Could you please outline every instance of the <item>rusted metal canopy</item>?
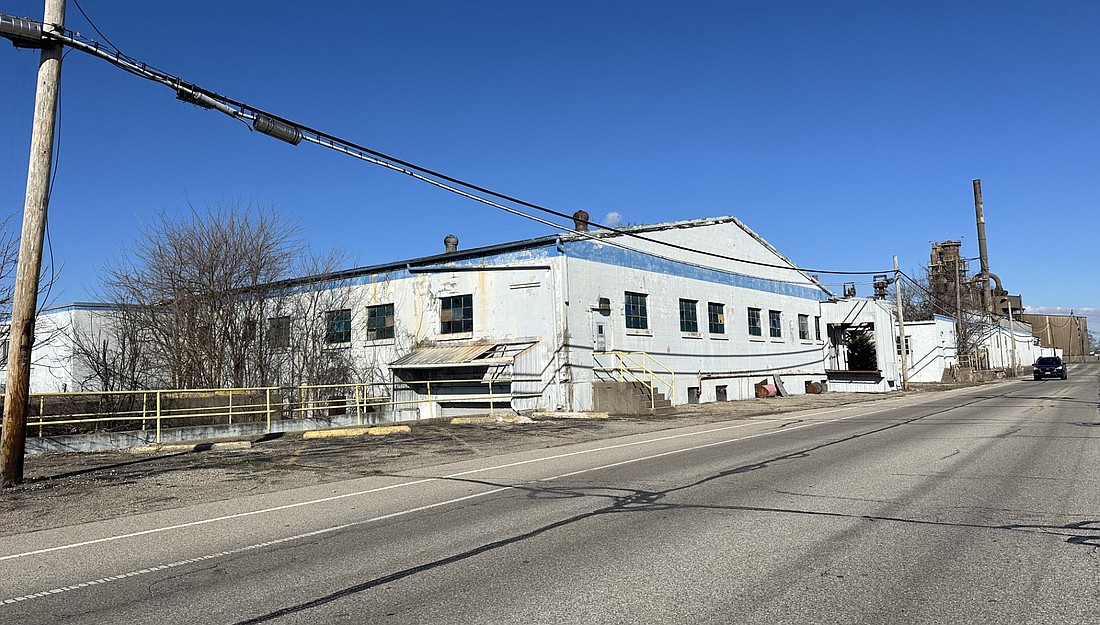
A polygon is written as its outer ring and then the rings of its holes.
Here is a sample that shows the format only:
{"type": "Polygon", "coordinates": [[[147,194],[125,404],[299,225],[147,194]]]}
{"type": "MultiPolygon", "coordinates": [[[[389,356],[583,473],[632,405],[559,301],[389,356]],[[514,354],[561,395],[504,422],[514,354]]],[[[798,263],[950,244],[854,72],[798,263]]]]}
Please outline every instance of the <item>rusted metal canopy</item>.
{"type": "Polygon", "coordinates": [[[427,347],[419,349],[398,359],[389,365],[391,369],[396,368],[405,369],[447,367],[479,365],[507,364],[512,361],[512,356],[495,358],[485,357],[498,347],[498,343],[482,343],[462,346],[427,347]]]}

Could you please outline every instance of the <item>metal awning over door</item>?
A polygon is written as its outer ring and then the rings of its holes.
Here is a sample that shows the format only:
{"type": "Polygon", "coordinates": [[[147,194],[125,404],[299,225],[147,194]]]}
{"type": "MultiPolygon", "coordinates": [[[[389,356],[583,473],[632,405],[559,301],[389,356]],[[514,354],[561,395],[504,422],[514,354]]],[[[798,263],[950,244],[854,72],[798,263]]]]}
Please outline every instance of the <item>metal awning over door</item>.
{"type": "Polygon", "coordinates": [[[507,365],[512,363],[515,353],[530,346],[530,342],[522,345],[499,343],[481,343],[463,346],[437,346],[418,349],[390,363],[390,369],[427,369],[507,365]]]}

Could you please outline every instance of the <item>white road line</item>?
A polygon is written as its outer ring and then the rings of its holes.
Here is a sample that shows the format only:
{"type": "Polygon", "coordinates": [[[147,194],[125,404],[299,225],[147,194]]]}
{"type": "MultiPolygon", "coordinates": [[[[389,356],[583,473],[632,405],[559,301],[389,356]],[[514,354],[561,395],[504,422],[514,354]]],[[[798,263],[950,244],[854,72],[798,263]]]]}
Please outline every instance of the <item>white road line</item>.
{"type": "MultiPolygon", "coordinates": [[[[171,531],[319,504],[432,482],[463,477],[470,475],[531,464],[590,454],[690,437],[699,436],[784,420],[795,420],[799,417],[786,417],[750,421],[698,431],[671,435],[530,459],[464,471],[437,477],[426,478],[353,492],[262,509],[215,517],[128,533],[40,549],[31,551],[0,556],[0,562],[20,558],[171,531]]],[[[881,409],[838,419],[816,422],[772,432],[792,431],[796,429],[879,413],[891,408],[881,409]]],[[[854,405],[831,410],[814,412],[814,417],[853,409],[854,405]]],[[[699,448],[754,438],[763,434],[711,443],[699,448]]],[[[550,480],[583,472],[616,466],[621,462],[603,467],[596,467],[573,473],[546,479],[550,480]]],[[[680,452],[666,452],[649,458],[641,458],[625,462],[634,462],[680,452]]],[[[682,451],[690,451],[698,448],[686,448],[682,451]]]]}
{"type": "MultiPolygon", "coordinates": [[[[438,502],[349,523],[188,559],[12,598],[0,600],[0,607],[91,586],[103,584],[200,562],[246,552],[391,519],[431,509],[487,496],[517,488],[516,486],[506,486],[487,491],[438,502]]],[[[756,421],[697,432],[673,435],[557,455],[461,472],[438,478],[430,478],[353,493],[271,508],[149,530],[7,556],[0,559],[11,559],[182,528],[267,512],[272,512],[305,505],[387,490],[398,487],[448,479],[481,472],[649,443],[735,429],[762,422],[756,421]]],[[[829,424],[884,412],[890,407],[878,410],[723,440],[607,464],[545,478],[538,481],[551,481],[576,475],[737,442],[829,424]]]]}
{"type": "Polygon", "coordinates": [[[116,535],[25,552],[0,556],[0,561],[8,560],[75,548],[193,527],[318,504],[431,482],[444,480],[535,463],[550,461],[575,456],[595,453],[692,436],[697,436],[774,421],[775,420],[747,422],[703,431],[672,435],[649,439],[554,455],[464,471],[437,477],[426,478],[348,493],[256,510],[149,529],[125,534],[116,535]]]}

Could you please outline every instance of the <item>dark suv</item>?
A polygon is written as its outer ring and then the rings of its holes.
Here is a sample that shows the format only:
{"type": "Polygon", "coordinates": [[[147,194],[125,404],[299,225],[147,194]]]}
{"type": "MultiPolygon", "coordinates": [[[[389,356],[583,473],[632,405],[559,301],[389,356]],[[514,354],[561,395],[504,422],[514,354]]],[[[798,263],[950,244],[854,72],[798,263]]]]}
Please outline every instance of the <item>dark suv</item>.
{"type": "Polygon", "coordinates": [[[1040,380],[1046,377],[1056,377],[1065,380],[1068,378],[1066,367],[1062,359],[1056,356],[1049,357],[1039,357],[1033,366],[1033,372],[1034,380],[1040,380]]]}

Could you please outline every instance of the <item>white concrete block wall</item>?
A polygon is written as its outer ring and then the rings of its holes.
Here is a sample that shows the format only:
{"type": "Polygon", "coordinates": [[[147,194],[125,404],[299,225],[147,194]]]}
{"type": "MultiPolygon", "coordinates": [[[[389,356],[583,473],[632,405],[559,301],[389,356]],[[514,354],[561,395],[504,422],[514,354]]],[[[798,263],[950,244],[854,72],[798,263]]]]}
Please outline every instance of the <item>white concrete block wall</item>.
{"type": "Polygon", "coordinates": [[[476,263],[456,263],[462,270],[435,269],[413,273],[397,271],[365,277],[349,288],[348,302],[352,310],[352,355],[361,367],[376,367],[383,371],[381,378],[389,380],[387,364],[409,353],[418,346],[520,341],[537,342],[545,346],[537,352],[548,361],[542,364],[530,363],[530,369],[545,371],[548,392],[538,408],[547,409],[560,405],[560,386],[553,384],[558,369],[560,356],[553,347],[561,344],[562,309],[558,268],[562,262],[546,250],[494,257],[482,270],[470,270],[476,263]],[[468,333],[442,334],[440,327],[441,298],[471,294],[473,309],[473,331],[468,333]],[[394,339],[367,341],[367,307],[383,304],[394,304],[394,339]]]}
{"type": "MultiPolygon", "coordinates": [[[[43,310],[35,320],[35,337],[32,353],[32,363],[29,378],[30,393],[48,393],[99,390],[98,381],[92,377],[88,367],[75,357],[72,335],[74,327],[90,335],[109,320],[104,313],[104,307],[96,305],[72,304],[43,310]]],[[[6,379],[7,367],[5,362],[0,373],[6,379]]],[[[8,345],[0,345],[6,358],[8,345]]]]}
{"type": "MultiPolygon", "coordinates": [[[[753,397],[753,384],[774,373],[781,374],[789,392],[803,393],[805,381],[824,380],[823,353],[826,336],[815,337],[814,319],[820,316],[820,303],[825,293],[801,272],[791,269],[760,268],[706,257],[706,264],[719,270],[654,258],[602,243],[580,242],[568,246],[570,360],[577,365],[573,376],[578,400],[595,375],[583,363],[592,363],[598,325],[604,326],[604,351],[646,352],[676,372],[676,387],[671,398],[675,404],[688,403],[689,388],[699,388],[701,402],[716,400],[716,386],[725,386],[728,400],[753,397]],[[625,308],[627,292],[646,295],[647,329],[626,328],[625,308]],[[680,299],[694,301],[699,332],[683,332],[680,323],[680,299]],[[722,304],[724,311],[724,332],[710,332],[708,303],[722,304]],[[748,308],[760,309],[761,336],[749,335],[748,308]],[[772,309],[781,313],[781,337],[770,337],[769,313],[772,309]],[[806,316],[808,338],[799,338],[799,314],[806,316]],[[599,310],[601,297],[610,301],[609,315],[599,310]]],[[[736,223],[727,221],[690,229],[671,229],[645,235],[770,264],[784,264],[784,260],[736,223]]],[[[665,248],[631,239],[622,239],[624,245],[669,256],[665,248]]],[[[613,359],[601,357],[602,364],[613,365],[613,359]]],[[[574,409],[587,409],[579,400],[574,409]]],[[[693,260],[701,263],[703,258],[696,254],[693,260]]]]}
{"type": "Polygon", "coordinates": [[[908,322],[904,325],[910,349],[907,359],[909,381],[915,383],[937,383],[942,380],[944,371],[955,364],[956,342],[954,320],[944,317],[937,317],[930,321],[908,322]]]}

